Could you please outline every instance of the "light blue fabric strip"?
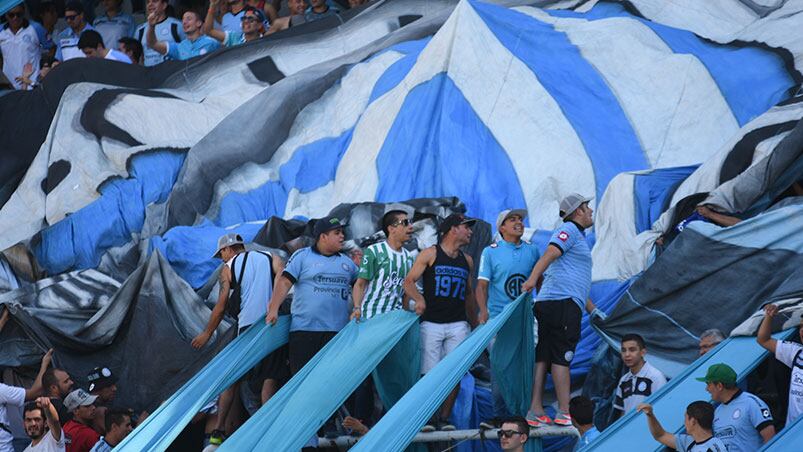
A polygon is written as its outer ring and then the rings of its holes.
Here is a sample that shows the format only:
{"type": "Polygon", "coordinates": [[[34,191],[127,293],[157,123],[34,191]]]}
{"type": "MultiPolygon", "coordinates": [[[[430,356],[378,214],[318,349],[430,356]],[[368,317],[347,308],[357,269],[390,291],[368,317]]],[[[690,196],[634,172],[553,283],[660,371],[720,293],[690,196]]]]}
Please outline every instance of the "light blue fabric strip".
{"type": "Polygon", "coordinates": [[[275,326],[269,328],[262,322],[257,322],[228,345],[199,372],[186,383],[119,444],[114,450],[118,451],[165,451],[200,409],[238,380],[268,354],[286,343],[288,339],[290,320],[289,316],[281,316],[275,326]]]}
{"type": "Polygon", "coordinates": [[[413,313],[399,310],[379,315],[359,323],[352,321],[342,330],[265,405],[221,445],[220,452],[267,449],[279,451],[300,450],[321,425],[326,421],[401,339],[411,327],[418,327],[418,317],[413,313]]]}

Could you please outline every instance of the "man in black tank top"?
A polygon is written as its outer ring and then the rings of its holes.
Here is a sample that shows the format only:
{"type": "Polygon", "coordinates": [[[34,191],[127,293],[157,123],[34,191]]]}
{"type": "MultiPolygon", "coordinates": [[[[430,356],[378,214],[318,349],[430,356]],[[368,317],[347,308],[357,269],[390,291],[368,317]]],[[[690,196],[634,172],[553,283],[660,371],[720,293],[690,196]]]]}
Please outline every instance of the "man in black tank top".
{"type": "MultiPolygon", "coordinates": [[[[471,282],[471,276],[473,272],[473,262],[471,257],[459,249],[469,243],[472,234],[471,227],[477,220],[465,218],[462,214],[452,214],[444,220],[439,229],[440,243],[421,252],[416,259],[404,282],[405,293],[415,301],[415,311],[421,318],[420,332],[421,356],[421,373],[425,374],[461,343],[470,332],[467,308],[473,306],[473,292],[471,282]],[[423,277],[423,295],[417,290],[416,281],[423,277]]],[[[423,431],[435,431],[435,426],[444,431],[451,431],[456,428],[447,422],[459,390],[459,385],[449,395],[433,417],[432,422],[424,427],[423,431]]]]}

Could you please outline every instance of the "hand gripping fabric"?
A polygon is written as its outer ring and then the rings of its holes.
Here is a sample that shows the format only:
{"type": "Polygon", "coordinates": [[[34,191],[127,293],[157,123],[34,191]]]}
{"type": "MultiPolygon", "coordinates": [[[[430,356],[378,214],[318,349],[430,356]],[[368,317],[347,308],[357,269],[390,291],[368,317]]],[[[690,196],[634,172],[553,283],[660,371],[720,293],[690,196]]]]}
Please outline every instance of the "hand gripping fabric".
{"type": "Polygon", "coordinates": [[[272,451],[300,450],[314,434],[401,339],[410,328],[418,326],[418,317],[413,313],[398,310],[379,315],[359,323],[352,321],[342,330],[266,404],[228,439],[220,447],[219,452],[257,450],[269,444],[272,451]]]}
{"type": "Polygon", "coordinates": [[[173,441],[201,408],[238,380],[268,354],[288,342],[290,320],[289,316],[281,316],[275,326],[269,327],[262,322],[257,322],[235,339],[199,372],[186,383],[119,444],[114,450],[118,451],[165,451],[173,441]]]}

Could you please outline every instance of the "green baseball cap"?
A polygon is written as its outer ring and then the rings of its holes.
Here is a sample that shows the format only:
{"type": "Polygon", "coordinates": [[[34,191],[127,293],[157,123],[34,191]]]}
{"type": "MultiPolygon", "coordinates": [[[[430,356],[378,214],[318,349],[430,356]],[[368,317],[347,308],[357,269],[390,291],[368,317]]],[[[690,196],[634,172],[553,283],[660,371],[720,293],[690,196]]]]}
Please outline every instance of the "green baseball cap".
{"type": "Polygon", "coordinates": [[[707,383],[712,382],[726,384],[736,384],[737,380],[737,374],[731,367],[723,363],[719,363],[710,366],[707,371],[705,377],[700,378],[696,378],[696,380],[707,383]]]}

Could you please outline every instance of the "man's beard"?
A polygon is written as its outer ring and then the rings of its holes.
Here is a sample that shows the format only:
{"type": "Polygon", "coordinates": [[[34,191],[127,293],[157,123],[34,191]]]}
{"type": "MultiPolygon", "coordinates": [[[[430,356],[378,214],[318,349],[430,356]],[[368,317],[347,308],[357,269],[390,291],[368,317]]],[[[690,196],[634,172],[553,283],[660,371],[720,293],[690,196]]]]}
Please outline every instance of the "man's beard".
{"type": "Polygon", "coordinates": [[[44,434],[45,433],[44,428],[40,429],[36,429],[38,430],[37,434],[32,434],[30,431],[26,430],[26,432],[28,435],[32,440],[36,440],[42,437],[44,434]]]}

